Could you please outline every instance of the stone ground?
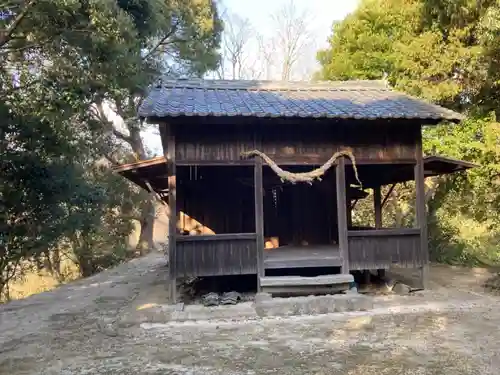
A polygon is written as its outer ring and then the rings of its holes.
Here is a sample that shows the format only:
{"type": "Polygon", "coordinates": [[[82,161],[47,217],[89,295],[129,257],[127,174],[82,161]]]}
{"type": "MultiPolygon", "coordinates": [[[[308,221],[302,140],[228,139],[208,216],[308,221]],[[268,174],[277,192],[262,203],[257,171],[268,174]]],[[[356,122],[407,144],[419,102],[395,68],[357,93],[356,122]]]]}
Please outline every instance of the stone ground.
{"type": "Polygon", "coordinates": [[[431,289],[408,296],[375,296],[375,308],[367,312],[336,313],[327,315],[233,321],[192,322],[161,324],[146,323],[114,324],[122,315],[159,303],[165,303],[165,267],[162,255],[152,254],[91,278],[60,287],[56,290],[0,306],[0,374],[20,375],[25,374],[204,374],[345,374],[349,375],[396,374],[497,374],[500,367],[500,297],[489,295],[479,286],[490,275],[485,271],[436,266],[431,269],[431,289]]]}

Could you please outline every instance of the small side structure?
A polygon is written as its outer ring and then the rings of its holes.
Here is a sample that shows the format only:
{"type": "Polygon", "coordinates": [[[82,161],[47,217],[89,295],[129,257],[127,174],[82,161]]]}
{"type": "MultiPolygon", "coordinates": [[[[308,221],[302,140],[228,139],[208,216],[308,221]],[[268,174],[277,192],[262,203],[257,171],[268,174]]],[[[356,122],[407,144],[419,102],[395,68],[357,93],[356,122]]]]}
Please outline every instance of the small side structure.
{"type": "MultiPolygon", "coordinates": [[[[175,302],[175,280],[180,277],[255,274],[260,291],[271,277],[276,288],[276,272],[284,271],[298,275],[306,268],[323,269],[330,284],[344,283],[352,270],[388,269],[393,263],[403,267],[419,267],[422,271],[422,283],[425,287],[429,262],[424,184],[426,177],[466,170],[474,164],[437,156],[423,157],[421,126],[443,123],[457,123],[463,118],[460,114],[394,91],[377,81],[354,81],[318,83],[250,81],[167,80],[154,88],[139,109],[139,116],[159,125],[164,153],[163,157],[117,167],[117,172],[144,188],[155,193],[170,206],[169,257],[172,298],[175,302]],[[416,224],[414,228],[383,228],[381,217],[386,198],[380,196],[381,187],[411,180],[416,182],[416,224]],[[322,165],[336,152],[349,151],[356,157],[355,166],[349,158],[341,157],[322,177],[311,184],[283,182],[260,157],[244,158],[242,154],[253,150],[264,153],[283,169],[296,173],[309,171],[322,165]],[[375,228],[359,228],[352,225],[351,213],[357,201],[368,196],[364,189],[374,189],[375,228]],[[361,188],[355,177],[355,168],[362,184],[361,188]]],[[[290,277],[282,276],[283,289],[290,284],[290,277]]],[[[303,285],[318,284],[309,278],[303,278],[303,285]]]]}

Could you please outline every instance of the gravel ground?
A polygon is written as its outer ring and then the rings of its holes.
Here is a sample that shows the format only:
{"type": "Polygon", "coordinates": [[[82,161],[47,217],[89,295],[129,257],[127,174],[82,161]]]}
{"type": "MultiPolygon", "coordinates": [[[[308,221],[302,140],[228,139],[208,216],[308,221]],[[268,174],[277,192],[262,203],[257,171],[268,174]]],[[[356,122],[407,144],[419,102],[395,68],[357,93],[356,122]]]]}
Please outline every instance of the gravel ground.
{"type": "Polygon", "coordinates": [[[152,254],[117,268],[46,293],[0,306],[0,374],[122,374],[227,374],[364,374],[454,374],[497,374],[500,367],[500,308],[500,298],[484,293],[479,285],[489,276],[485,271],[460,269],[440,266],[433,267],[431,289],[412,296],[396,296],[376,297],[376,307],[373,311],[297,317],[283,319],[271,318],[252,321],[200,322],[162,324],[134,324],[116,329],[110,329],[120,316],[148,304],[165,302],[165,267],[162,255],[152,254]]]}

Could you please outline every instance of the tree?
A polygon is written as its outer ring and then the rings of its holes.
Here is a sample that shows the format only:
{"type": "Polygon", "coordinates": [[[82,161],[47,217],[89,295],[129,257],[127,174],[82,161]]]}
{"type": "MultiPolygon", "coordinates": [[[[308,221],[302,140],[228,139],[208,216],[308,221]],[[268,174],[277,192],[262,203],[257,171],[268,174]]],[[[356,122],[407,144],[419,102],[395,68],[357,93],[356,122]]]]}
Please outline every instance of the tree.
{"type": "MultiPolygon", "coordinates": [[[[94,118],[114,141],[115,150],[126,147],[133,153],[135,160],[143,160],[151,157],[144,144],[141,134],[147,125],[141,122],[136,115],[138,107],[144,98],[147,88],[163,74],[173,78],[180,76],[200,76],[209,70],[216,69],[219,59],[217,52],[220,42],[222,27],[214,2],[210,0],[167,1],[153,0],[141,3],[122,1],[125,8],[141,16],[135,23],[138,31],[138,38],[134,53],[140,58],[132,58],[133,74],[127,77],[122,75],[114,77],[113,85],[109,85],[101,90],[91,109],[94,118]]],[[[151,196],[143,200],[139,220],[141,230],[137,247],[143,253],[153,246],[153,228],[155,216],[155,199],[151,196]]],[[[111,152],[106,155],[113,164],[123,160],[116,159],[116,152],[111,152]]]]}
{"type": "Polygon", "coordinates": [[[242,79],[246,74],[249,69],[245,61],[248,59],[248,51],[249,43],[253,35],[253,30],[248,18],[243,18],[227,10],[223,13],[224,31],[222,35],[222,39],[221,62],[219,68],[219,78],[224,79],[227,73],[233,79],[242,79]],[[228,67],[230,72],[225,72],[228,67]]]}
{"type": "MultiPolygon", "coordinates": [[[[90,17],[101,13],[103,3],[89,4],[85,10],[78,1],[33,1],[2,1],[0,23],[0,123],[0,169],[2,173],[0,184],[0,296],[8,294],[8,282],[15,278],[39,256],[50,251],[64,237],[76,229],[68,223],[78,217],[71,211],[96,198],[94,190],[88,185],[80,162],[88,146],[97,144],[88,131],[79,132],[79,127],[85,123],[85,109],[92,100],[92,86],[90,78],[106,72],[98,68],[104,57],[99,53],[102,43],[110,43],[116,37],[101,29],[101,18],[94,18],[94,22],[90,22],[90,17]]],[[[110,63],[119,63],[108,56],[110,63]]],[[[115,17],[107,22],[116,22],[115,17]]],[[[122,36],[127,37],[128,33],[124,32],[122,36]]]]}
{"type": "Polygon", "coordinates": [[[309,16],[306,11],[301,12],[297,9],[294,2],[290,1],[280,8],[276,13],[271,15],[271,20],[273,23],[276,31],[271,44],[275,54],[281,66],[279,68],[281,79],[285,81],[291,80],[300,58],[310,52],[306,49],[313,42],[310,30],[310,23],[309,16]]]}
{"type": "Polygon", "coordinates": [[[311,26],[312,22],[308,13],[297,8],[293,0],[289,1],[268,15],[272,33],[265,33],[254,29],[249,19],[230,12],[229,10],[222,8],[222,17],[224,24],[224,31],[222,35],[221,58],[219,68],[216,72],[215,76],[220,79],[246,79],[287,80],[310,79],[314,64],[315,40],[311,26]]]}
{"type": "Polygon", "coordinates": [[[500,178],[499,132],[496,117],[499,106],[497,85],[498,79],[500,7],[497,1],[439,0],[364,0],[353,14],[333,27],[329,48],[318,53],[321,70],[315,76],[320,79],[381,79],[386,75],[389,82],[395,88],[466,113],[470,118],[462,126],[452,127],[441,126],[424,130],[424,147],[426,152],[443,154],[476,162],[482,166],[471,171],[465,177],[460,175],[436,181],[428,203],[431,234],[448,253],[438,257],[466,261],[481,258],[500,259],[497,250],[485,251],[493,239],[499,239],[500,225],[496,213],[499,209],[500,197],[496,190],[500,178]],[[462,234],[465,223],[472,224],[483,234],[471,241],[462,234]],[[457,252],[456,241],[460,241],[464,244],[457,252]],[[472,248],[476,254],[471,257],[472,248]]]}
{"type": "Polygon", "coordinates": [[[23,268],[48,252],[57,251],[65,241],[71,241],[77,234],[83,251],[79,253],[77,245],[72,248],[85,269],[90,254],[97,255],[91,244],[112,244],[126,235],[132,196],[123,179],[113,180],[111,176],[95,171],[96,164],[102,156],[113,157],[117,148],[116,137],[109,122],[103,123],[91,109],[108,102],[119,104],[118,109],[129,116],[124,118],[132,131],[124,135],[131,143],[140,138],[136,129],[142,125],[130,115],[148,84],[161,72],[175,69],[182,74],[200,74],[216,62],[217,32],[221,26],[212,10],[212,1],[177,2],[154,0],[138,2],[134,0],[107,0],[82,2],[78,0],[42,0],[14,1],[0,0],[0,168],[2,172],[0,182],[0,296],[10,279],[17,277],[23,268]]]}

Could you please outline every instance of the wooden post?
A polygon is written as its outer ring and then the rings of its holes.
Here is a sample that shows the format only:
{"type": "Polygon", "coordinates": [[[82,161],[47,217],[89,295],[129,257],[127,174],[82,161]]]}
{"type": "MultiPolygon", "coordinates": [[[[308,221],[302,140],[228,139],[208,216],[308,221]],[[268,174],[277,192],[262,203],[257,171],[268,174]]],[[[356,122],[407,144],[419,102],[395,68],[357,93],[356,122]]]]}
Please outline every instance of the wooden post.
{"type": "Polygon", "coordinates": [[[346,209],[347,209],[346,198],[346,187],[345,164],[345,158],[341,156],[336,167],[336,184],[337,202],[338,228],[339,248],[342,259],[342,273],[345,274],[349,273],[349,264],[348,241],[347,214],[346,209]]]}
{"type": "Polygon", "coordinates": [[[169,284],[171,304],[175,304],[176,302],[177,287],[176,282],[176,252],[177,222],[176,187],[176,173],[175,150],[175,137],[173,133],[171,125],[163,123],[159,125],[163,148],[167,166],[168,186],[168,204],[170,213],[169,218],[168,246],[169,260],[169,284]]]}
{"type": "Polygon", "coordinates": [[[428,288],[429,268],[428,236],[425,195],[425,185],[424,168],[421,132],[417,140],[415,173],[416,193],[416,219],[417,227],[420,228],[420,250],[423,264],[421,270],[421,284],[422,288],[428,288]]]}
{"type": "Polygon", "coordinates": [[[375,228],[377,229],[381,229],[382,227],[382,213],[381,192],[381,188],[380,186],[373,188],[374,196],[374,201],[375,221],[375,228]]]}
{"type": "Polygon", "coordinates": [[[255,158],[254,173],[254,184],[255,206],[255,229],[257,237],[256,239],[257,253],[257,290],[261,291],[260,282],[260,278],[264,276],[265,272],[264,271],[264,234],[263,199],[263,179],[262,160],[259,158],[255,158]]]}
{"type": "MultiPolygon", "coordinates": [[[[375,228],[380,230],[383,226],[382,221],[382,209],[381,188],[380,186],[373,188],[374,196],[374,200],[375,222],[375,228]]],[[[380,279],[385,279],[385,269],[377,269],[377,274],[380,279]]]]}

